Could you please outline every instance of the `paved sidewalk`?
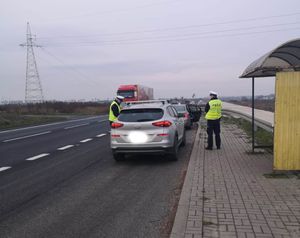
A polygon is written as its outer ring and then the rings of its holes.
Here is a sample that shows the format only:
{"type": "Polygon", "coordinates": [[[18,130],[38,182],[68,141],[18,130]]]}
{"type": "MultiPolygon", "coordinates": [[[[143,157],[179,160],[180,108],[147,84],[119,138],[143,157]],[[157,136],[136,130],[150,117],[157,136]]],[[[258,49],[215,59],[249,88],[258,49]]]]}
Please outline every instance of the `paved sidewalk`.
{"type": "Polygon", "coordinates": [[[222,146],[221,150],[208,151],[204,149],[207,137],[205,129],[199,127],[187,173],[172,232],[170,238],[232,237],[248,238],[257,237],[300,238],[300,180],[293,173],[289,179],[266,179],[262,174],[272,173],[273,156],[267,153],[251,155],[246,152],[251,151],[251,142],[246,134],[234,124],[221,124],[221,134],[222,146]]]}

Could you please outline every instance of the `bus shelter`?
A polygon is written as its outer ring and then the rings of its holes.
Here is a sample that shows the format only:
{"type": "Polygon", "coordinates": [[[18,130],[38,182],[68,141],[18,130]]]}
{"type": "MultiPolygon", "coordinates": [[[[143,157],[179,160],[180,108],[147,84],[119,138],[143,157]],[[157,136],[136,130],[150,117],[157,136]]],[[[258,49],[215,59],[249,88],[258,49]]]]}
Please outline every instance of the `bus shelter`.
{"type": "Polygon", "coordinates": [[[253,153],[255,148],[260,148],[263,146],[254,146],[254,104],[255,78],[270,77],[276,77],[275,88],[275,102],[274,135],[274,170],[300,170],[300,39],[294,39],[281,45],[257,59],[248,66],[240,78],[252,78],[252,151],[253,153]]]}

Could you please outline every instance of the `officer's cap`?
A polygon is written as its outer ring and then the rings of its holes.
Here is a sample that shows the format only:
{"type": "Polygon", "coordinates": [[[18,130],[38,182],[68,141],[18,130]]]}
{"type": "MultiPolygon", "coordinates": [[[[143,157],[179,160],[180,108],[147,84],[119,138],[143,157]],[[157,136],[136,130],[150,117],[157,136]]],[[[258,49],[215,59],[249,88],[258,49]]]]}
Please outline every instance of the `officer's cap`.
{"type": "Polygon", "coordinates": [[[210,91],[210,96],[217,96],[217,93],[212,91],[210,91]]]}
{"type": "Polygon", "coordinates": [[[125,100],[124,99],[124,97],[119,95],[115,98],[121,101],[125,100]]]}

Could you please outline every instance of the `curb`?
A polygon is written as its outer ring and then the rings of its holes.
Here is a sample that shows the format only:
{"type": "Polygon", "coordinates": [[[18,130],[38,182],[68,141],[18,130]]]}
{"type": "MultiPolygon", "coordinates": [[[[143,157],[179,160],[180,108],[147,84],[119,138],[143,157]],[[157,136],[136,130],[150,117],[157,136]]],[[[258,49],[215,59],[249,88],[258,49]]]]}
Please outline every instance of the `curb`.
{"type": "Polygon", "coordinates": [[[188,167],[185,179],[180,198],[175,218],[173,226],[171,233],[170,238],[184,238],[186,229],[188,216],[189,212],[190,200],[192,189],[193,180],[194,174],[194,165],[196,160],[199,147],[198,145],[199,143],[201,126],[199,122],[197,122],[198,126],[196,137],[194,144],[188,167]]]}

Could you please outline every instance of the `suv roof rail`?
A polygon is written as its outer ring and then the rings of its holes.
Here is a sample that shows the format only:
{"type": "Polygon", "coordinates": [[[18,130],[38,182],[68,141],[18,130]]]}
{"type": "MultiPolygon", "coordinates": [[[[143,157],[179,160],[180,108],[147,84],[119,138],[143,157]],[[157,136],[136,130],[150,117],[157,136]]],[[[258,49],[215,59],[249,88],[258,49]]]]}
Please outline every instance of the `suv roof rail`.
{"type": "Polygon", "coordinates": [[[151,103],[157,103],[159,102],[163,104],[163,105],[169,103],[169,101],[167,100],[145,100],[143,101],[128,101],[124,102],[127,106],[136,104],[151,103]]]}

